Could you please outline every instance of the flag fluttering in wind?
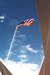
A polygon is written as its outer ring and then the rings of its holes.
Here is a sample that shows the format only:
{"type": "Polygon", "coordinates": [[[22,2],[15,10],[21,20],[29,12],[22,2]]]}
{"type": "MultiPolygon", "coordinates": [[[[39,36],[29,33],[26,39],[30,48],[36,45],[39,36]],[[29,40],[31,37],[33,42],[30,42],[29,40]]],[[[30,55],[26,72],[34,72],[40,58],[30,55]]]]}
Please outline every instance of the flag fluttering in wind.
{"type": "Polygon", "coordinates": [[[18,29],[20,26],[31,26],[35,20],[33,19],[29,19],[25,20],[18,25],[18,29]]]}
{"type": "Polygon", "coordinates": [[[33,19],[29,19],[25,20],[18,25],[16,27],[12,40],[10,46],[7,57],[7,61],[9,57],[10,56],[13,44],[15,36],[17,31],[20,26],[31,26],[35,20],[33,19]]]}

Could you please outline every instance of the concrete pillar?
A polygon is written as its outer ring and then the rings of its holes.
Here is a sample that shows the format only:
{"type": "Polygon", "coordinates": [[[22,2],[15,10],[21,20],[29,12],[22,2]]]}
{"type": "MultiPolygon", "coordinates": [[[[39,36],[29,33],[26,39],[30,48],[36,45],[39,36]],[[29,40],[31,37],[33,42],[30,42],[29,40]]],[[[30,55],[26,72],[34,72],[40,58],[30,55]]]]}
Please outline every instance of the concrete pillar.
{"type": "Polygon", "coordinates": [[[50,45],[49,47],[50,43],[50,0],[36,0],[37,7],[38,15],[40,26],[41,33],[42,37],[43,46],[44,50],[44,57],[45,55],[44,63],[43,63],[41,68],[40,71],[39,75],[50,75],[50,57],[49,59],[50,55],[50,45]]]}

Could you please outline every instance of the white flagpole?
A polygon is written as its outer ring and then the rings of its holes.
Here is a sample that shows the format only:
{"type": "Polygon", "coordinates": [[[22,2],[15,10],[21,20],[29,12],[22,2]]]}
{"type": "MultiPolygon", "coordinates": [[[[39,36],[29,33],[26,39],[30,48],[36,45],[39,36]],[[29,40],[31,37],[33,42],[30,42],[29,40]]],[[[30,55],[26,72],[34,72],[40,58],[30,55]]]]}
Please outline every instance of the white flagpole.
{"type": "Polygon", "coordinates": [[[15,38],[16,33],[18,29],[18,25],[17,25],[13,36],[10,46],[8,53],[6,60],[8,60],[11,52],[13,43],[15,38]]]}

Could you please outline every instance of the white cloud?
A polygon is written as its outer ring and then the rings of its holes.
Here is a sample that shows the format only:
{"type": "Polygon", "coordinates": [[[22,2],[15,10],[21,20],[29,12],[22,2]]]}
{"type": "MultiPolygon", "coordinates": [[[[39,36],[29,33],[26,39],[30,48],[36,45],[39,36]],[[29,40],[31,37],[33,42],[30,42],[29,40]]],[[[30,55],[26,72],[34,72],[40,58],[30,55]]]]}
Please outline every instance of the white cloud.
{"type": "Polygon", "coordinates": [[[25,54],[27,52],[24,50],[20,50],[20,54],[21,53],[25,54]]]}
{"type": "Polygon", "coordinates": [[[22,38],[26,36],[24,33],[23,35],[21,34],[16,37],[18,37],[22,38]]]}
{"type": "Polygon", "coordinates": [[[9,61],[5,61],[5,63],[9,66],[7,66],[12,73],[14,75],[38,75],[39,68],[37,64],[25,63],[20,62],[16,63],[18,62],[7,60],[9,61]]]}
{"type": "Polygon", "coordinates": [[[27,55],[19,55],[18,58],[27,58],[27,55]]]}
{"type": "Polygon", "coordinates": [[[36,50],[30,47],[30,45],[25,45],[27,46],[22,46],[24,47],[29,51],[34,53],[37,54],[38,52],[38,50],[36,50]]]}
{"type": "Polygon", "coordinates": [[[21,53],[26,53],[26,51],[29,51],[35,54],[36,54],[40,51],[35,49],[34,50],[31,46],[30,48],[31,45],[22,45],[20,49],[19,47],[21,53]]]}
{"type": "Polygon", "coordinates": [[[12,26],[16,26],[18,24],[18,20],[14,18],[9,17],[6,13],[2,13],[3,16],[0,16],[0,19],[3,20],[4,18],[4,24],[12,26]]]}
{"type": "Polygon", "coordinates": [[[29,60],[25,58],[26,59],[21,59],[21,62],[24,63],[29,60]]]}
{"type": "Polygon", "coordinates": [[[27,56],[26,54],[21,54],[23,55],[19,55],[18,58],[20,58],[21,62],[23,63],[27,61],[28,61],[27,56]]]}
{"type": "Polygon", "coordinates": [[[5,16],[0,16],[0,19],[5,19],[5,16]]]}
{"type": "Polygon", "coordinates": [[[0,21],[2,24],[5,18],[5,16],[0,16],[0,21]]]}
{"type": "Polygon", "coordinates": [[[2,23],[5,21],[1,20],[1,24],[2,23]]]}

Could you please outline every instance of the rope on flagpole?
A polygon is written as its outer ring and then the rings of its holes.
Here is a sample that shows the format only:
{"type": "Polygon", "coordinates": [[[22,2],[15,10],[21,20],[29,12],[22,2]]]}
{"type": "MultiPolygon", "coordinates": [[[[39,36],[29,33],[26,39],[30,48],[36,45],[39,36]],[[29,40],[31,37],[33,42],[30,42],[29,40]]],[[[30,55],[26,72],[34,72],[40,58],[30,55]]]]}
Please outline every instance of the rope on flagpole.
{"type": "Polygon", "coordinates": [[[18,29],[18,24],[15,29],[15,31],[11,42],[10,47],[8,53],[6,60],[8,61],[9,57],[11,53],[12,48],[15,37],[16,33],[18,29]]]}

